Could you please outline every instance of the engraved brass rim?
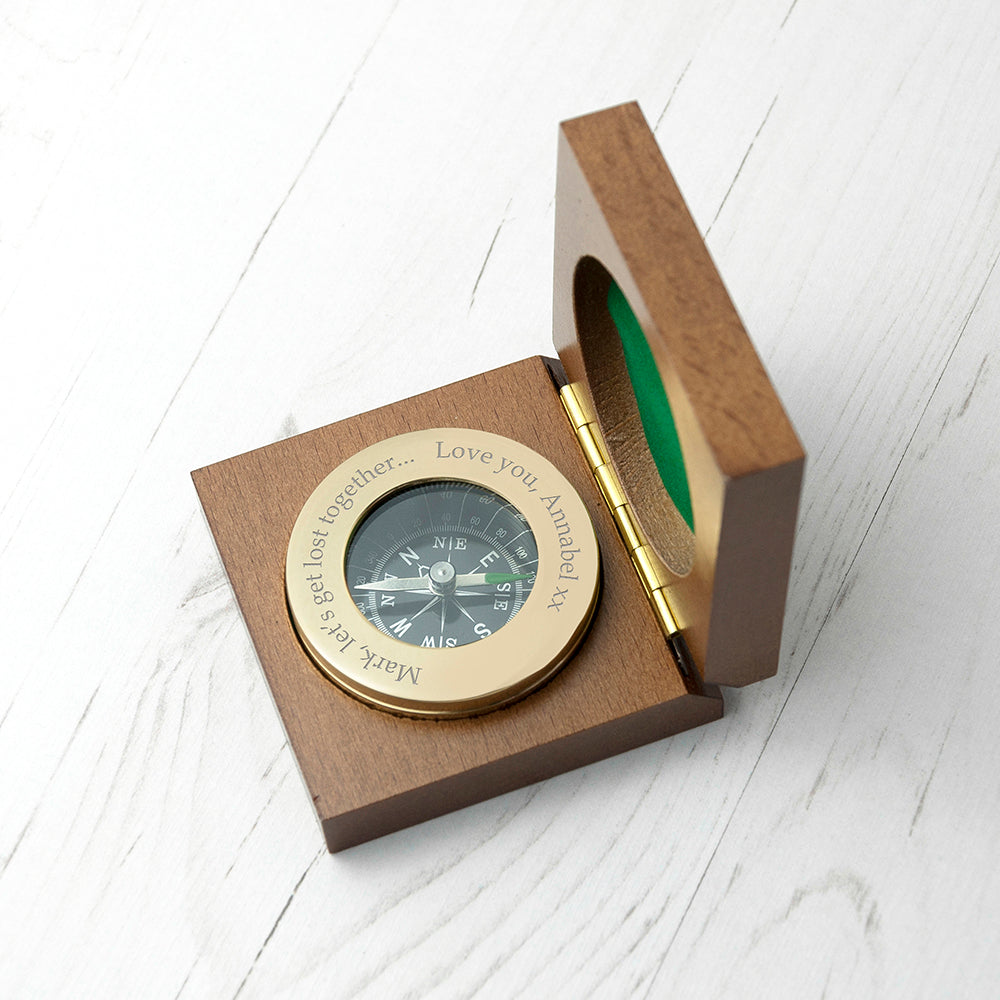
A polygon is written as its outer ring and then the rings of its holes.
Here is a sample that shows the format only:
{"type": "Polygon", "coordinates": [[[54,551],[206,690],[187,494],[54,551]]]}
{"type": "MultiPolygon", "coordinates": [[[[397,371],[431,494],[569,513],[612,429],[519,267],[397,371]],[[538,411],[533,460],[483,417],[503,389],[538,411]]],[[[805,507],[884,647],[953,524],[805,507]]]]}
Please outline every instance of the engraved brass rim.
{"type": "Polygon", "coordinates": [[[292,624],[308,655],[326,676],[356,698],[392,713],[420,717],[454,718],[486,713],[522,698],[549,680],[567,661],[585,635],[597,605],[600,581],[599,549],[589,514],[574,488],[552,463],[526,445],[495,434],[471,429],[435,428],[391,437],[358,452],[331,472],[315,489],[300,512],[290,535],[285,572],[286,595],[292,624]],[[345,577],[345,558],[355,530],[376,506],[406,487],[425,482],[465,482],[489,490],[513,505],[525,517],[538,545],[538,569],[532,588],[520,610],[501,628],[481,640],[454,648],[422,648],[382,632],[357,608],[345,577]]]}

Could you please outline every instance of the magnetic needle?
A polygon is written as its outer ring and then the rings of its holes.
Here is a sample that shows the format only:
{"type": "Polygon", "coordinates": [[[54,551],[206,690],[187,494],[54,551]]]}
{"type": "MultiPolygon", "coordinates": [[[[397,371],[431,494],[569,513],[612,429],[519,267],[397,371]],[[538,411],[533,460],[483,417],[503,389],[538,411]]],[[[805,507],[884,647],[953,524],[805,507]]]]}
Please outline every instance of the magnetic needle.
{"type": "Polygon", "coordinates": [[[359,452],[330,473],[307,500],[292,530],[286,561],[286,591],[294,629],[315,663],[333,681],[368,704],[406,715],[452,717],[483,713],[516,700],[548,680],[567,660],[586,632],[598,599],[599,555],[593,528],[582,500],[562,474],[542,456],[518,442],[481,431],[441,427],[390,438],[359,452]]]}

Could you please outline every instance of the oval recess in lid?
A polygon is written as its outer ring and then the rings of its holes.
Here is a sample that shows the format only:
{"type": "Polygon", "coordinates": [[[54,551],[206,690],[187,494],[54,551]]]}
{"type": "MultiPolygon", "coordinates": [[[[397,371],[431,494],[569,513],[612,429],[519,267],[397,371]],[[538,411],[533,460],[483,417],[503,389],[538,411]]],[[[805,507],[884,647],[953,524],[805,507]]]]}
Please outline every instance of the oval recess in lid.
{"type": "Polygon", "coordinates": [[[695,524],[690,485],[671,405],[643,329],[623,291],[600,261],[587,255],[578,262],[574,276],[574,309],[576,328],[588,387],[608,453],[634,513],[656,553],[673,575],[686,576],[692,568],[695,550],[694,537],[695,524]]]}

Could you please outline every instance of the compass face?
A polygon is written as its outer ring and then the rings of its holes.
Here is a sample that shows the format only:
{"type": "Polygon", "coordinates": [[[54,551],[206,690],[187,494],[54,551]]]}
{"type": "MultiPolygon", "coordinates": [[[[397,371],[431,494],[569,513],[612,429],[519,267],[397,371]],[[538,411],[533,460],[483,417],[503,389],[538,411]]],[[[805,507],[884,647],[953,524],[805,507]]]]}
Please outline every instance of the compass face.
{"type": "Polygon", "coordinates": [[[538,545],[525,517],[512,503],[487,488],[461,481],[434,481],[408,487],[381,501],[359,524],[347,548],[345,576],[358,609],[377,629],[406,643],[427,648],[452,648],[483,640],[505,626],[520,611],[532,590],[538,566],[538,545]]]}

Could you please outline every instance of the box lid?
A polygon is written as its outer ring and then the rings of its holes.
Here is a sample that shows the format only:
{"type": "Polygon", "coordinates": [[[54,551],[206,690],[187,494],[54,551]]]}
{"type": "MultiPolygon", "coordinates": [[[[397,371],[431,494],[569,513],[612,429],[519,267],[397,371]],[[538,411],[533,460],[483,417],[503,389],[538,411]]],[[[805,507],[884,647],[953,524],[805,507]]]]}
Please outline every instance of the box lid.
{"type": "Polygon", "coordinates": [[[556,207],[554,298],[554,342],[569,379],[595,416],[610,460],[652,555],[655,571],[696,665],[706,680],[727,685],[743,685],[776,673],[804,458],[803,449],[735,309],[638,105],[632,102],[562,123],[560,133],[556,207]]]}

